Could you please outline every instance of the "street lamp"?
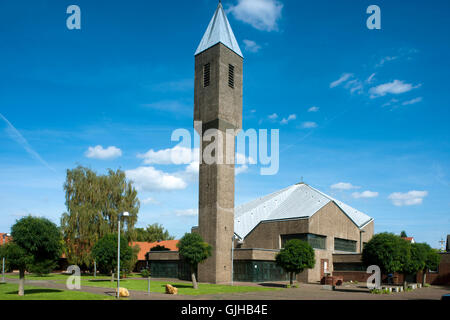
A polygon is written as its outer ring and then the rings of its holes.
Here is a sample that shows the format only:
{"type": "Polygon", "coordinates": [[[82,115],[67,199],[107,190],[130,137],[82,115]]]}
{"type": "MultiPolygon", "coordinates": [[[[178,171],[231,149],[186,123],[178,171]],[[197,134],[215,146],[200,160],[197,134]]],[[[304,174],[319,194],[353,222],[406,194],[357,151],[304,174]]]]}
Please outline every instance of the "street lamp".
{"type": "MultiPolygon", "coordinates": [[[[237,234],[233,234],[232,239],[231,259],[231,286],[233,286],[234,270],[234,244],[236,239],[241,239],[235,235],[237,234]]],[[[239,240],[238,243],[238,244],[242,245],[243,244],[243,240],[239,240]]]]}
{"type": "Polygon", "coordinates": [[[120,296],[119,292],[120,286],[120,222],[122,217],[129,217],[129,213],[127,212],[122,212],[124,213],[119,214],[118,221],[118,242],[117,269],[117,297],[119,300],[120,296]]]}
{"type": "MultiPolygon", "coordinates": [[[[2,260],[2,282],[0,283],[5,283],[5,258],[3,255],[2,260]]],[[[10,234],[3,234],[3,240],[2,245],[4,245],[6,240],[7,239],[5,238],[10,236],[10,234]]]]}

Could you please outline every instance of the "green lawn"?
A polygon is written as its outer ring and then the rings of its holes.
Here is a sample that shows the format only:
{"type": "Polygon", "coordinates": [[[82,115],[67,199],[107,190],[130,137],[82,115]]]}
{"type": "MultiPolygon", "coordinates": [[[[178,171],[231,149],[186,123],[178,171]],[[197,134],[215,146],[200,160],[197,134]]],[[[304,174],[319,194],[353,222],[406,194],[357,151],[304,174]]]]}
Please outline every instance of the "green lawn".
{"type": "MultiPolygon", "coordinates": [[[[185,282],[183,283],[174,281],[165,282],[159,281],[151,281],[151,292],[160,293],[165,293],[165,284],[170,284],[177,288],[179,294],[188,295],[217,294],[224,293],[247,292],[267,291],[276,290],[280,290],[279,288],[275,288],[252,286],[232,286],[226,285],[204,284],[199,284],[198,290],[193,290],[192,284],[185,282]]],[[[132,290],[143,291],[147,292],[148,286],[148,281],[145,279],[121,279],[120,286],[132,290]]],[[[91,286],[109,288],[115,288],[117,285],[116,281],[112,284],[110,280],[94,280],[82,279],[81,284],[83,286],[91,286]]]]}
{"type": "MultiPolygon", "coordinates": [[[[282,290],[279,288],[266,287],[256,286],[233,286],[225,285],[205,284],[199,283],[199,290],[194,290],[191,283],[187,282],[178,282],[175,280],[164,282],[151,280],[151,292],[160,293],[165,293],[165,284],[170,284],[178,288],[178,293],[185,295],[219,294],[222,293],[247,292],[255,292],[277,290],[282,290]]],[[[116,288],[117,284],[116,281],[111,283],[111,276],[98,276],[94,279],[92,275],[82,275],[81,285],[106,288],[116,288]]],[[[120,281],[121,286],[130,290],[144,291],[147,292],[148,284],[147,279],[127,279],[127,278],[120,281]]],[[[60,283],[64,283],[67,279],[68,275],[58,274],[51,274],[46,276],[26,275],[26,280],[49,280],[60,283]]],[[[10,278],[18,278],[18,275],[6,275],[10,278]]],[[[131,275],[131,277],[139,277],[139,275],[131,275]]]]}
{"type": "Polygon", "coordinates": [[[63,290],[47,288],[43,288],[25,285],[25,296],[22,297],[18,296],[18,284],[12,284],[8,283],[6,284],[0,284],[0,300],[111,300],[115,298],[113,297],[106,296],[83,292],[63,290]]]}

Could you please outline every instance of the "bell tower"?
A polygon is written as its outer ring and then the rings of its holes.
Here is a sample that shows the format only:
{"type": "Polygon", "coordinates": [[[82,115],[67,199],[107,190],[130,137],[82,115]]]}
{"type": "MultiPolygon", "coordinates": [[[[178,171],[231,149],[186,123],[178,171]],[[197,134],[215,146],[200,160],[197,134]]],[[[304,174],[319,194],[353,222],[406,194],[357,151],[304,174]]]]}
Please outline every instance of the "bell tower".
{"type": "Polygon", "coordinates": [[[199,183],[199,218],[198,231],[202,238],[213,247],[211,257],[198,266],[198,273],[199,281],[213,283],[230,284],[232,271],[231,258],[232,241],[234,234],[235,154],[235,134],[242,126],[243,67],[243,56],[224,11],[220,1],[217,9],[205,33],[195,54],[194,120],[202,125],[195,128],[201,137],[199,183]],[[202,156],[208,145],[214,142],[214,138],[207,142],[204,138],[209,129],[219,130],[224,140],[215,141],[220,144],[223,151],[223,160],[215,163],[206,163],[202,156]],[[230,133],[228,129],[234,129],[234,133],[230,133]],[[233,152],[226,153],[226,149],[233,152]]]}

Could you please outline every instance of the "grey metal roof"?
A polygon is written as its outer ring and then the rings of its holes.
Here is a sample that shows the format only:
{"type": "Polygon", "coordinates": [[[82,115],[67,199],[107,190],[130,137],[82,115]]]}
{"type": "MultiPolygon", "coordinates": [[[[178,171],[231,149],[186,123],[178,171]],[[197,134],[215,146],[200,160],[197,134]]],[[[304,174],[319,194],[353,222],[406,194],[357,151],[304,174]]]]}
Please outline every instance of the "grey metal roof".
{"type": "Polygon", "coordinates": [[[224,11],[221,3],[220,2],[212,19],[209,24],[207,29],[194,55],[196,55],[202,52],[219,43],[221,43],[226,46],[240,56],[243,57],[242,53],[224,11]]]}
{"type": "Polygon", "coordinates": [[[291,186],[266,196],[242,205],[235,208],[235,221],[234,225],[235,233],[241,238],[245,238],[260,222],[264,221],[309,218],[327,204],[333,202],[360,228],[364,227],[367,223],[374,219],[342,202],[331,197],[317,190],[304,183],[291,186]]]}

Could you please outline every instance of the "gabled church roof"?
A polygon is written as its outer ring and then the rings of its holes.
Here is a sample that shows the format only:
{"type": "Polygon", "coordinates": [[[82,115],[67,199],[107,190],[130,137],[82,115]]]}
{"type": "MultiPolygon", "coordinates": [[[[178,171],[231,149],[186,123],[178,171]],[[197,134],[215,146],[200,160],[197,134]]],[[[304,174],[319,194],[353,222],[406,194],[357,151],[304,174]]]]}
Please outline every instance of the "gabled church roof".
{"type": "Polygon", "coordinates": [[[271,194],[242,205],[235,208],[235,217],[234,228],[236,235],[243,239],[262,221],[285,220],[303,218],[309,218],[322,208],[328,203],[333,202],[339,207],[358,228],[362,228],[373,219],[365,214],[340,201],[333,198],[317,190],[306,184],[303,183],[294,185],[271,194]]]}
{"type": "Polygon", "coordinates": [[[243,58],[243,56],[233,32],[224,11],[221,3],[220,2],[212,19],[209,24],[207,29],[195,53],[197,55],[217,44],[221,43],[230,49],[243,58]]]}

